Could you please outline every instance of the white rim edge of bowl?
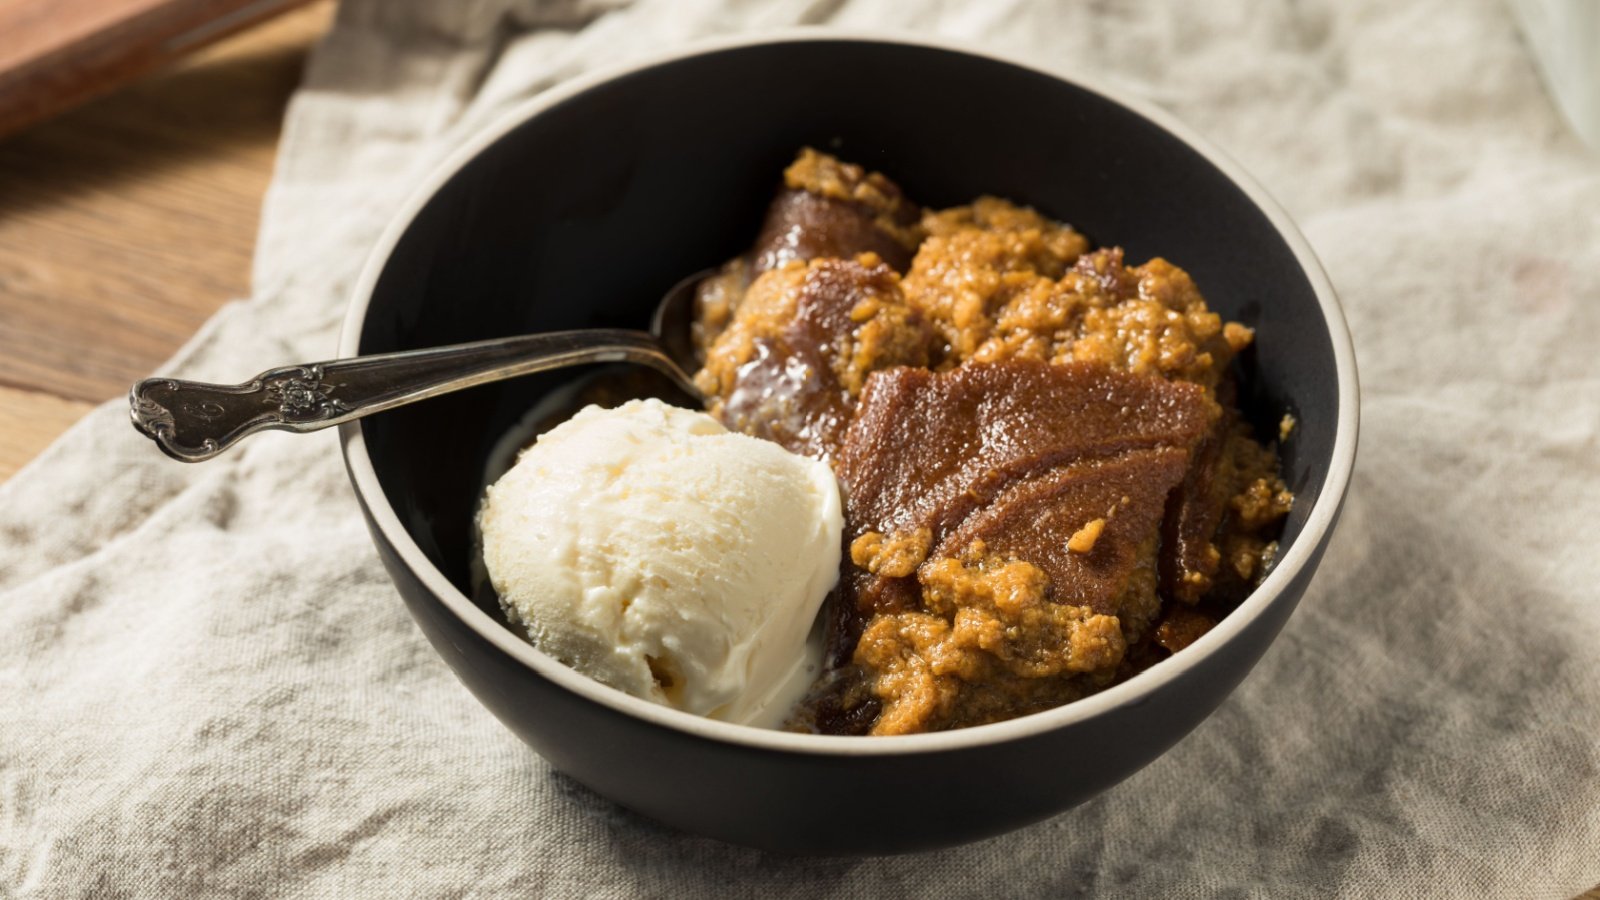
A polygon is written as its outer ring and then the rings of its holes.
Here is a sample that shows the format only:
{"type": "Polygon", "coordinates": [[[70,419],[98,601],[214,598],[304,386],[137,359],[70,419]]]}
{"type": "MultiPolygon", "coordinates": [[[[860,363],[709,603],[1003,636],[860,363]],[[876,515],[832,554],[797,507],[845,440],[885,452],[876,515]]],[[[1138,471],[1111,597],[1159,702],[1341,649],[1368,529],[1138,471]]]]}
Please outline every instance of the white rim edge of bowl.
{"type": "Polygon", "coordinates": [[[349,473],[358,490],[372,501],[366,507],[384,537],[429,590],[469,627],[538,674],[581,696],[643,720],[699,737],[763,749],[829,755],[890,755],[960,750],[1030,737],[1130,704],[1184,673],[1224,645],[1271,604],[1327,532],[1346,491],[1353,469],[1359,426],[1359,390],[1353,346],[1344,316],[1331,284],[1306,240],[1276,201],[1230,157],[1165,110],[1067,70],[1024,59],[1008,58],[961,42],[899,33],[800,27],[698,41],[575,77],[514,105],[451,152],[409,196],[373,248],[358,279],[340,332],[339,357],[358,354],[362,326],[375,285],[394,247],[421,209],[461,168],[496,141],[537,114],[591,88],[634,72],[701,54],[772,43],[830,40],[886,43],[948,51],[1021,67],[1074,85],[1124,106],[1173,135],[1215,165],[1258,207],[1289,246],[1317,296],[1331,336],[1338,380],[1339,419],[1325,483],[1296,541],[1243,603],[1191,646],[1125,682],[1061,707],[1003,722],[927,734],[863,737],[792,733],[708,719],[640,699],[590,679],[541,652],[479,608],[432,564],[399,520],[378,481],[358,421],[340,425],[341,443],[349,473]]]}

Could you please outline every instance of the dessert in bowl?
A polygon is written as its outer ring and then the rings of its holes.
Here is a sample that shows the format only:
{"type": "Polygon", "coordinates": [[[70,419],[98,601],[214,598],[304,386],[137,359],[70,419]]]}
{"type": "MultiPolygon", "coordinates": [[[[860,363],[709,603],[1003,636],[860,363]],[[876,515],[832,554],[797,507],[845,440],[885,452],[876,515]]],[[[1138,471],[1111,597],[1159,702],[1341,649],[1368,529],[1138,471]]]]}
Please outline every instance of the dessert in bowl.
{"type": "MultiPolygon", "coordinates": [[[[822,734],[759,728],[693,715],[594,681],[536,648],[508,621],[496,596],[473,592],[474,517],[490,455],[528,410],[586,373],[552,373],[477,389],[344,427],[346,460],[381,553],[411,611],[442,656],[485,705],[554,765],[620,803],[677,826],[735,842],[799,852],[864,853],[919,849],[980,837],[1032,822],[1102,791],[1155,758],[1207,715],[1258,660],[1306,587],[1337,514],[1354,456],[1356,387],[1348,336],[1327,281],[1287,219],[1235,167],[1162,115],[1067,78],[947,47],[807,33],[706,47],[569,85],[516,110],[446,164],[385,237],[358,288],[341,350],[376,353],[526,332],[645,323],[656,297],[685,273],[746,255],[770,203],[772,181],[807,144],[891,175],[897,187],[932,211],[970,206],[967,221],[1031,214],[1072,223],[1035,229],[1062,254],[1062,269],[1033,273],[1059,287],[1069,255],[1086,289],[1130,268],[1134,294],[1178,281],[1155,257],[1200,286],[1217,324],[1204,335],[1227,349],[1240,426],[1270,444],[1285,413],[1298,422],[1271,470],[1294,503],[1257,547],[1249,594],[1218,620],[1166,629],[1178,652],[1090,691],[1060,690],[1003,707],[961,703],[942,712],[859,687],[822,734]],[[1007,198],[1011,207],[976,208],[981,195],[1007,198]]],[[[905,422],[964,395],[1104,396],[1144,389],[1028,329],[979,336],[923,301],[931,358],[894,360],[861,379],[858,414],[905,422]]],[[[848,561],[877,579],[859,591],[892,597],[923,566],[922,590],[958,589],[1006,567],[971,550],[1015,538],[1002,524],[1020,513],[956,514],[941,502],[918,527],[896,530],[902,515],[848,537],[848,561]]],[[[1136,448],[1118,431],[1116,453],[1149,451],[1120,470],[1151,499],[1118,488],[1103,516],[1066,525],[1081,554],[1137,545],[1186,471],[1210,422],[1166,418],[1140,431],[1161,438],[1136,448]]],[[[876,285],[917,276],[889,243],[787,261],[771,270],[798,283],[830,265],[876,285]]],[[[761,425],[726,408],[739,392],[715,373],[721,327],[761,333],[760,317],[733,307],[721,318],[713,294],[702,303],[708,391],[725,423],[761,425]]],[[[882,427],[855,452],[823,427],[815,454],[847,472],[866,457],[904,462],[899,485],[928,468],[882,427]]],[[[1069,615],[1068,635],[1086,628],[1078,675],[1120,666],[1093,654],[1094,635],[1133,646],[1166,623],[1151,610],[1133,634],[1092,610],[1069,615]]],[[[834,634],[877,634],[876,647],[910,647],[908,621],[861,621],[834,634]]],[[[1216,387],[1197,368],[1189,381],[1156,379],[1180,406],[1216,387]]],[[[1037,567],[1062,580],[1072,556],[1037,567]]],[[[1072,470],[1053,487],[1076,491],[1083,473],[1072,470]]],[[[915,611],[889,602],[872,608],[888,616],[915,611]]]]}

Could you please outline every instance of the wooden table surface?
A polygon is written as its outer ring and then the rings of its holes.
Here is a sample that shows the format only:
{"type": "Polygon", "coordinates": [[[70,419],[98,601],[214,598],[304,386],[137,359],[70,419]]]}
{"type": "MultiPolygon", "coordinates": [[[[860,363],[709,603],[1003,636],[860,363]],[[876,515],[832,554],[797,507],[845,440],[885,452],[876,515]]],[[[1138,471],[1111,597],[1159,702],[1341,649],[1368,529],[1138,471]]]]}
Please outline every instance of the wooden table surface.
{"type": "Polygon", "coordinates": [[[154,372],[222,303],[249,295],[249,277],[261,201],[270,177],[286,101],[299,82],[308,49],[332,22],[332,0],[323,0],[214,45],[172,68],[0,142],[0,482],[8,478],[97,403],[122,397],[133,382],[154,372]]]}
{"type": "MultiPolygon", "coordinates": [[[[123,397],[131,383],[151,373],[224,302],[246,296],[261,199],[268,183],[286,101],[298,82],[309,47],[331,22],[333,0],[323,0],[211,47],[182,64],[0,143],[0,482],[9,477],[96,404],[123,397]]],[[[1600,900],[1600,885],[1579,899],[1600,900]]]]}

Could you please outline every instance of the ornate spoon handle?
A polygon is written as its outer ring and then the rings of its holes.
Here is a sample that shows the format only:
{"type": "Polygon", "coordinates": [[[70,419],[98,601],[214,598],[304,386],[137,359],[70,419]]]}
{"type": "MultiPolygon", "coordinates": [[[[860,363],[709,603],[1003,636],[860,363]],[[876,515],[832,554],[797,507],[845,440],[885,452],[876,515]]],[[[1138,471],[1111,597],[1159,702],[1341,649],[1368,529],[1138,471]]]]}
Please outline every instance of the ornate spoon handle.
{"type": "Polygon", "coordinates": [[[583,363],[626,361],[648,365],[672,377],[694,396],[700,396],[691,381],[651,334],[639,331],[596,329],[514,337],[429,349],[367,356],[271,369],[240,385],[220,385],[161,378],[142,380],[130,390],[132,424],[175,459],[192,463],[212,458],[247,435],[269,428],[307,433],[423,399],[497,380],[583,363]]]}

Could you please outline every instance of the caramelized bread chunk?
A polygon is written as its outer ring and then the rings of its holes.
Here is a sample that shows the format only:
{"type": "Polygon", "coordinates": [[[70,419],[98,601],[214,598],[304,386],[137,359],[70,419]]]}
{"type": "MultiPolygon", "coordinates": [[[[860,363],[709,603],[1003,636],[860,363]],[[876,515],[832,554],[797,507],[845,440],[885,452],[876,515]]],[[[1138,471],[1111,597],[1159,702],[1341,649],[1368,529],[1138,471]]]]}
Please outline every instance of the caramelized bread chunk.
{"type": "Polygon", "coordinates": [[[1085,607],[1097,613],[1122,616],[1129,640],[1138,640],[1159,609],[1149,544],[1161,521],[1168,494],[1181,481],[1188,464],[1189,452],[1182,445],[1127,451],[1112,457],[1058,468],[1043,476],[1019,481],[949,533],[930,553],[930,558],[959,557],[981,542],[990,553],[1031,562],[1049,578],[1049,599],[1085,607]],[[1080,552],[1065,540],[1085,524],[1102,523],[1091,548],[1080,552]],[[1129,597],[1127,590],[1136,567],[1150,572],[1137,596],[1129,597]]]}
{"type": "MultiPolygon", "coordinates": [[[[838,474],[847,489],[847,538],[852,541],[869,532],[903,538],[927,528],[933,547],[975,510],[988,505],[1013,483],[1077,462],[1111,458],[1136,450],[1179,448],[1186,454],[1210,426],[1210,409],[1202,390],[1192,385],[1127,374],[1091,363],[1048,364],[1030,359],[968,365],[944,373],[908,368],[887,369],[871,376],[838,458],[838,474]]],[[[903,578],[867,572],[852,597],[863,610],[904,608],[912,599],[903,578]]]]}
{"type": "Polygon", "coordinates": [[[756,274],[780,267],[793,260],[807,261],[822,257],[847,258],[872,252],[897,272],[904,272],[923,237],[920,208],[906,200],[898,186],[882,175],[806,147],[784,173],[784,185],[769,208],[753,252],[753,267],[756,274]]]}
{"type": "Polygon", "coordinates": [[[731,322],[712,345],[695,382],[713,400],[709,410],[733,430],[771,439],[791,451],[822,459],[833,459],[867,375],[889,366],[926,365],[933,332],[905,303],[899,289],[899,276],[870,253],[853,260],[830,259],[792,263],[758,277],[731,322]]]}
{"type": "MultiPolygon", "coordinates": [[[[1260,579],[1277,549],[1268,535],[1276,535],[1294,500],[1279,475],[1277,454],[1256,440],[1248,424],[1241,419],[1230,397],[1223,407],[1224,412],[1200,446],[1183,484],[1173,496],[1164,527],[1161,566],[1162,591],[1168,597],[1192,606],[1206,598],[1236,604],[1260,579]]],[[[1218,395],[1231,394],[1231,380],[1225,381],[1218,395]]]]}
{"type": "MultiPolygon", "coordinates": [[[[791,261],[807,261],[819,258],[847,258],[866,252],[875,253],[897,271],[904,271],[910,263],[915,244],[907,245],[897,233],[888,230],[885,219],[859,202],[822,196],[805,189],[784,189],[772,202],[755,245],[753,260],[754,275],[778,268],[791,261]]],[[[907,228],[914,226],[914,215],[907,228]]]]}
{"type": "Polygon", "coordinates": [[[895,272],[904,272],[923,237],[920,207],[906,200],[898,186],[884,176],[806,147],[784,173],[784,184],[769,205],[753,249],[727,263],[697,287],[693,338],[702,358],[733,317],[751,285],[762,274],[791,264],[825,258],[850,259],[870,252],[895,272]]]}
{"type": "Polygon", "coordinates": [[[1167,597],[1192,605],[1214,585],[1221,558],[1216,542],[1228,494],[1224,480],[1218,476],[1234,415],[1226,412],[1220,416],[1194,451],[1189,469],[1182,483],[1172,496],[1163,525],[1160,564],[1161,589],[1167,597]]]}
{"type": "Polygon", "coordinates": [[[1174,608],[1164,616],[1154,630],[1153,642],[1170,654],[1183,650],[1215,626],[1216,620],[1208,614],[1180,606],[1174,608]]]}
{"type": "Polygon", "coordinates": [[[1066,702],[1090,689],[1083,680],[1114,676],[1128,642],[1140,639],[1159,611],[1154,556],[1168,495],[1183,479],[1190,453],[1210,425],[1210,406],[1202,388],[1085,364],[1016,360],[990,364],[971,363],[945,373],[899,367],[872,374],[839,456],[839,474],[845,486],[848,554],[829,612],[830,661],[854,677],[833,682],[827,722],[886,734],[976,724],[1066,702]],[[870,700],[882,710],[872,717],[851,713],[870,700]]]}

